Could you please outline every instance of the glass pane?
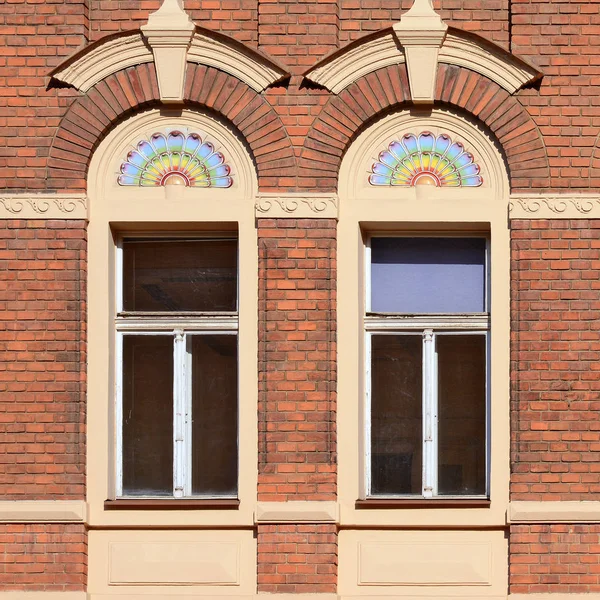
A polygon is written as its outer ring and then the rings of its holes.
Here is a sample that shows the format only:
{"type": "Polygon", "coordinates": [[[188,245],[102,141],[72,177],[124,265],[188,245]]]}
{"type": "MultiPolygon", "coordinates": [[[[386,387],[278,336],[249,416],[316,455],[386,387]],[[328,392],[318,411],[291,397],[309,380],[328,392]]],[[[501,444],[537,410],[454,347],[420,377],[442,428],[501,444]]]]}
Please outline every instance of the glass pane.
{"type": "Polygon", "coordinates": [[[438,491],[439,495],[485,495],[486,488],[486,337],[482,335],[439,335],[437,339],[438,369],[438,424],[439,454],[438,491]]]}
{"type": "Polygon", "coordinates": [[[372,312],[429,313],[485,312],[485,238],[419,238],[397,237],[392,238],[374,237],[371,241],[371,308],[372,312]]]}
{"type": "Polygon", "coordinates": [[[237,364],[237,335],[195,335],[191,337],[192,361],[192,494],[197,495],[237,495],[238,454],[238,399],[237,364]]]}
{"type": "Polygon", "coordinates": [[[169,336],[124,335],[123,343],[123,494],[127,496],[171,496],[173,491],[173,338],[169,336]]]}
{"type": "Polygon", "coordinates": [[[130,239],[123,242],[123,307],[125,311],[235,311],[237,306],[237,241],[208,239],[186,240],[181,239],[141,240],[130,239]]]}
{"type": "Polygon", "coordinates": [[[371,495],[409,494],[422,495],[422,337],[413,335],[371,335],[371,495]]]}

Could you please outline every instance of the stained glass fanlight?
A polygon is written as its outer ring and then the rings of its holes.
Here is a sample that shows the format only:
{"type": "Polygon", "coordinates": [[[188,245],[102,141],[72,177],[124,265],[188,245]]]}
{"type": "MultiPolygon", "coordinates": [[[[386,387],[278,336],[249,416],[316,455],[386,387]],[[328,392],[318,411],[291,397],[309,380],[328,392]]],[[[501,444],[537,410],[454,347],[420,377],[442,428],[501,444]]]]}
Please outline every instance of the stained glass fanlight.
{"type": "Polygon", "coordinates": [[[180,131],[171,131],[167,133],[156,132],[146,140],[141,140],[134,149],[128,153],[125,161],[121,164],[118,182],[120,186],[154,186],[179,185],[193,187],[208,187],[229,188],[232,184],[231,170],[223,154],[215,150],[213,143],[204,139],[197,133],[184,133],[180,131]]]}
{"type": "Polygon", "coordinates": [[[401,139],[392,141],[387,148],[379,154],[378,161],[373,164],[369,180],[372,186],[400,186],[409,187],[421,185],[428,185],[440,187],[477,187],[482,185],[483,180],[480,174],[480,169],[472,154],[466,151],[462,143],[454,141],[446,134],[435,135],[427,131],[417,135],[410,133],[405,134],[401,139]]]}

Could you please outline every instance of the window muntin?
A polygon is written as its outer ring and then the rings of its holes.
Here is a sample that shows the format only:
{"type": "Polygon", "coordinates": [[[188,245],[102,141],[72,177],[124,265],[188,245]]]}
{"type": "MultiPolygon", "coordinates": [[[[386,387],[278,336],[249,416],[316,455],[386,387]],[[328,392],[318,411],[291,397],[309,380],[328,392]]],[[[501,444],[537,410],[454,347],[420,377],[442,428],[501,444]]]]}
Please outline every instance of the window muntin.
{"type": "Polygon", "coordinates": [[[367,496],[378,497],[419,496],[425,498],[442,497],[479,497],[488,495],[488,403],[487,399],[489,314],[487,310],[487,239],[480,236],[464,237],[391,236],[371,236],[367,245],[367,311],[365,317],[367,392],[366,419],[367,423],[366,462],[367,496]],[[423,296],[423,310],[418,310],[419,295],[423,296]],[[481,310],[458,311],[465,308],[481,310]]]}
{"type": "Polygon", "coordinates": [[[163,497],[186,498],[236,497],[238,472],[238,385],[237,240],[230,237],[125,237],[118,243],[118,310],[116,321],[118,355],[117,408],[117,464],[116,497],[163,497]]]}

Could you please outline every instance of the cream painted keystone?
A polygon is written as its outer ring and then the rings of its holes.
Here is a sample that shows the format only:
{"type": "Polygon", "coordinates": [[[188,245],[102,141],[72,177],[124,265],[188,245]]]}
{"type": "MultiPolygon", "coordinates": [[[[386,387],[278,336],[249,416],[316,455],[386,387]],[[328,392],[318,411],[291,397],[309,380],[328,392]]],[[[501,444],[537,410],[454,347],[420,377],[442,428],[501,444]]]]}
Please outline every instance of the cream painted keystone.
{"type": "Polygon", "coordinates": [[[325,502],[321,501],[313,502],[308,501],[304,502],[300,501],[296,502],[269,502],[259,503],[256,508],[255,515],[255,523],[334,523],[338,522],[339,509],[336,502],[325,502]]]}
{"type": "Polygon", "coordinates": [[[432,104],[434,100],[435,86],[438,67],[438,59],[439,51],[445,38],[448,27],[434,10],[432,0],[415,0],[413,7],[402,16],[400,22],[393,25],[394,33],[404,49],[406,59],[411,96],[414,103],[421,104],[432,104]]]}
{"type": "Polygon", "coordinates": [[[600,501],[589,501],[575,502],[577,501],[539,502],[518,501],[510,503],[508,512],[509,522],[514,524],[519,523],[600,523],[600,501]]]}
{"type": "Polygon", "coordinates": [[[157,12],[150,14],[147,24],[141,27],[142,32],[153,52],[161,100],[166,103],[175,103],[183,101],[187,55],[195,28],[190,16],[184,11],[182,0],[165,0],[157,12]]]}

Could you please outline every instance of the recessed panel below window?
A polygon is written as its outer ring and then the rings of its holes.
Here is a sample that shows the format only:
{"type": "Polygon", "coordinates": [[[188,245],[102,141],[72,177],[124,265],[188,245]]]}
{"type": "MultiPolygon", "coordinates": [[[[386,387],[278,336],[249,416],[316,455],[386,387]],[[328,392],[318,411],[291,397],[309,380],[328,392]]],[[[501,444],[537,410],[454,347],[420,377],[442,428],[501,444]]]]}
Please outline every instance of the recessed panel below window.
{"type": "Polygon", "coordinates": [[[126,335],[123,339],[123,404],[122,408],[123,448],[123,496],[173,496],[173,336],[126,335]]]}

